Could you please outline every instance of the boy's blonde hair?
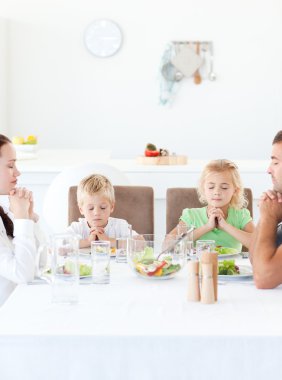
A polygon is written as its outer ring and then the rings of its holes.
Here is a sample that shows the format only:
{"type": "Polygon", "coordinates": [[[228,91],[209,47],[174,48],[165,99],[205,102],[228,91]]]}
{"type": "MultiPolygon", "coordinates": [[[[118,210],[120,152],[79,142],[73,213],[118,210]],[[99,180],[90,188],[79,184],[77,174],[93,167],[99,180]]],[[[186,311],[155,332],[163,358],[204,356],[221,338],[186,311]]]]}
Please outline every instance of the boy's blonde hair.
{"type": "Polygon", "coordinates": [[[233,186],[235,187],[236,191],[233,196],[230,202],[230,206],[236,209],[240,209],[245,207],[248,205],[248,201],[245,195],[243,186],[238,169],[238,168],[234,162],[224,159],[219,159],[217,160],[213,160],[208,163],[204,169],[202,173],[199,181],[199,185],[197,190],[199,197],[200,203],[207,203],[204,192],[204,185],[207,177],[212,173],[216,173],[229,172],[231,175],[233,186]]]}
{"type": "Polygon", "coordinates": [[[102,175],[98,174],[91,174],[81,180],[78,186],[77,191],[77,198],[78,206],[80,207],[82,206],[85,195],[91,196],[95,194],[99,193],[107,198],[109,202],[113,205],[115,201],[115,197],[114,190],[113,186],[108,178],[102,175]]]}

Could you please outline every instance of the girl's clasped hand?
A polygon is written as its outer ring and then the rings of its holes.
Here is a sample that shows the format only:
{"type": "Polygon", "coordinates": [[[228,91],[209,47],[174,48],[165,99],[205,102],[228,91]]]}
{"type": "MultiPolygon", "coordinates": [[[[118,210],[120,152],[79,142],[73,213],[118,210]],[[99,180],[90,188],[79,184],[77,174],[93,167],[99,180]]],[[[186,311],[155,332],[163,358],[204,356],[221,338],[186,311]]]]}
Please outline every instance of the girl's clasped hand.
{"type": "Polygon", "coordinates": [[[215,228],[224,229],[224,227],[227,223],[226,221],[226,217],[224,213],[220,208],[212,207],[208,207],[207,211],[208,221],[208,225],[211,229],[211,230],[215,228]]]}

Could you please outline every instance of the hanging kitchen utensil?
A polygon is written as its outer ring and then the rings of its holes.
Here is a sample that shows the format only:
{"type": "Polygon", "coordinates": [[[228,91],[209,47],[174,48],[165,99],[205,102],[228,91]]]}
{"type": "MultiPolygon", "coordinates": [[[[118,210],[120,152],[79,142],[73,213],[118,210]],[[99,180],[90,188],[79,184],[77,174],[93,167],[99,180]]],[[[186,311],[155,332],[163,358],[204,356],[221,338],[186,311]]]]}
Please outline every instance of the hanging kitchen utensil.
{"type": "Polygon", "coordinates": [[[183,73],[176,68],[171,62],[166,62],[168,63],[164,64],[161,71],[164,78],[169,81],[176,81],[176,82],[180,81],[184,77],[183,73]]]}
{"type": "MultiPolygon", "coordinates": [[[[200,74],[199,70],[198,68],[194,74],[194,83],[197,84],[201,84],[202,80],[202,78],[200,74]]],[[[196,53],[199,57],[200,53],[200,43],[198,40],[196,43],[196,53]]]]}
{"type": "Polygon", "coordinates": [[[213,70],[213,43],[211,42],[209,42],[210,58],[210,68],[208,76],[209,80],[212,81],[216,80],[216,75],[213,70]]]}
{"type": "Polygon", "coordinates": [[[189,47],[187,43],[173,43],[178,45],[178,51],[176,55],[171,59],[171,61],[176,68],[186,76],[184,77],[191,77],[200,66],[202,65],[203,61],[201,57],[197,54],[189,47]]]}

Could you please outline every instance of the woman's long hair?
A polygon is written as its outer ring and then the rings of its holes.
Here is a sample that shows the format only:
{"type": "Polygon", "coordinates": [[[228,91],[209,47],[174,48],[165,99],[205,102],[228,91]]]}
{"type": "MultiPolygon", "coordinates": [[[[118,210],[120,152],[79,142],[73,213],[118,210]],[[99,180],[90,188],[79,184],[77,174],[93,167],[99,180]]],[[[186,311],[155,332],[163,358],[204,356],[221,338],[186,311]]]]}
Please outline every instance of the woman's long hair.
{"type": "MultiPolygon", "coordinates": [[[[4,226],[6,230],[7,235],[13,238],[14,228],[13,222],[5,212],[2,206],[0,206],[0,216],[2,219],[4,226]]],[[[0,135],[0,157],[1,155],[1,151],[3,146],[9,143],[11,143],[11,140],[7,137],[1,134],[0,135]]]]}

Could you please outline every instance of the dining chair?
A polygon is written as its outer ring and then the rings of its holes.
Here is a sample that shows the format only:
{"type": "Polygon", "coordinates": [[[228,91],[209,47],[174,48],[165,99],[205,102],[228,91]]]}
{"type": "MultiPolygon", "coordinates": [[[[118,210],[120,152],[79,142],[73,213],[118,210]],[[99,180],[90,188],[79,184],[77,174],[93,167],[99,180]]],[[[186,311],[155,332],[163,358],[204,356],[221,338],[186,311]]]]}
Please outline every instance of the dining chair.
{"type": "MultiPolygon", "coordinates": [[[[180,216],[182,215],[182,210],[186,208],[199,208],[204,206],[199,200],[198,194],[196,188],[168,188],[166,195],[166,230],[168,234],[178,224],[180,216]]],[[[246,198],[248,199],[248,204],[247,208],[249,209],[251,216],[253,216],[253,203],[252,190],[249,188],[245,188],[244,190],[246,198]]]]}
{"type": "MultiPolygon", "coordinates": [[[[114,186],[115,196],[115,205],[113,213],[110,215],[113,217],[124,219],[131,225],[133,230],[140,234],[154,234],[154,192],[152,187],[140,186],[114,186]]],[[[68,220],[69,224],[74,221],[77,221],[81,215],[77,203],[77,186],[72,186],[69,188],[68,209],[68,220]]]]}
{"type": "Polygon", "coordinates": [[[47,227],[50,233],[59,233],[65,231],[68,225],[68,195],[69,187],[78,184],[82,178],[93,173],[102,174],[109,178],[113,185],[128,185],[129,181],[127,177],[123,172],[112,166],[104,163],[93,162],[90,162],[71,167],[62,171],[53,179],[48,188],[43,201],[43,221],[47,223],[47,227]]]}

